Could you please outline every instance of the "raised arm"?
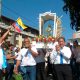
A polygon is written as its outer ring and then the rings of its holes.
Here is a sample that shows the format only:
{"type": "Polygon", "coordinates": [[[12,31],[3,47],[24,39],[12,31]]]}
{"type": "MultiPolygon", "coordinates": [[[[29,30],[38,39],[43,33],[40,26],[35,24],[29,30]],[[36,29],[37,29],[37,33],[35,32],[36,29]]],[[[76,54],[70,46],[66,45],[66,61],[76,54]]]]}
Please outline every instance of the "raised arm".
{"type": "Polygon", "coordinates": [[[9,33],[11,28],[9,28],[2,36],[0,39],[0,44],[1,44],[9,33]]]}

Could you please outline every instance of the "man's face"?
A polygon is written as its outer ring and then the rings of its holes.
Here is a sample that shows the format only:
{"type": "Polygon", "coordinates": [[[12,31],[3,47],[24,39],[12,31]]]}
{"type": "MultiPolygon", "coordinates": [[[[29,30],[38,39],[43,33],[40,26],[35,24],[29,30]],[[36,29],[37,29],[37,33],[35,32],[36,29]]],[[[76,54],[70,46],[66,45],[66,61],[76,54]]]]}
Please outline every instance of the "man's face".
{"type": "Polygon", "coordinates": [[[59,42],[58,40],[60,47],[64,47],[65,45],[65,41],[63,39],[59,39],[59,42]]]}
{"type": "Polygon", "coordinates": [[[75,42],[73,42],[73,46],[76,47],[77,45],[77,43],[75,42]]]}
{"type": "Polygon", "coordinates": [[[8,48],[12,51],[14,47],[15,46],[11,46],[8,48]]]}
{"type": "Polygon", "coordinates": [[[28,39],[24,39],[25,47],[29,48],[30,46],[30,40],[28,39]]]}
{"type": "Polygon", "coordinates": [[[54,37],[52,40],[53,44],[55,41],[54,37]]]}

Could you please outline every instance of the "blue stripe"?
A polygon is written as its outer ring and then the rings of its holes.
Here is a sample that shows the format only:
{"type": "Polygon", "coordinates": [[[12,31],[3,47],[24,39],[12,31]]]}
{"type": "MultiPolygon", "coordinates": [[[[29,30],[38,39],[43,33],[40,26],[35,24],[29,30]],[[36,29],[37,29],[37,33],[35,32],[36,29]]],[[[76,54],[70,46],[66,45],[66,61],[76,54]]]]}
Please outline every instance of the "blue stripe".
{"type": "Polygon", "coordinates": [[[14,24],[18,27],[19,27],[19,28],[22,32],[23,28],[22,27],[17,24],[19,23],[14,24]]]}

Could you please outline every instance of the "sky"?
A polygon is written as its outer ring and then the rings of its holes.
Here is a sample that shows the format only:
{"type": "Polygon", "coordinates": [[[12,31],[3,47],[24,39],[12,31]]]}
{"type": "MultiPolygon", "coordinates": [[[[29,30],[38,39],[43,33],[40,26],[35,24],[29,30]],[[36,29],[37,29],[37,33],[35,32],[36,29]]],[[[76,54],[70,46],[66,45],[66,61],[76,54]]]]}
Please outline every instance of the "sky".
{"type": "MultiPolygon", "coordinates": [[[[37,29],[39,28],[39,14],[42,13],[51,11],[52,13],[56,13],[58,17],[63,16],[61,19],[62,23],[62,25],[63,29],[62,34],[66,39],[67,40],[72,38],[72,35],[74,31],[71,29],[70,25],[70,21],[69,12],[67,15],[65,12],[64,13],[62,8],[64,5],[63,0],[2,0],[2,12],[1,10],[2,15],[3,15],[11,19],[16,20],[17,20],[18,16],[19,17],[22,19],[23,23],[37,29]]],[[[53,21],[48,21],[45,26],[47,26],[49,24],[53,25],[52,22],[53,21]]]]}

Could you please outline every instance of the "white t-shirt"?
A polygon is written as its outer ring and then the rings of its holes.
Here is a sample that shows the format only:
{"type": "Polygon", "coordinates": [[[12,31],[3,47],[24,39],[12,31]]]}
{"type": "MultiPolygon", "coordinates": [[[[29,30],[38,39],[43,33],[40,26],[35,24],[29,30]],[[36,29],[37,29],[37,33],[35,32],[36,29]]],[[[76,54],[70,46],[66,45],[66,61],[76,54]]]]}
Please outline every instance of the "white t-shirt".
{"type": "MultiPolygon", "coordinates": [[[[29,50],[25,48],[22,48],[20,51],[20,52],[17,58],[15,59],[20,60],[21,60],[21,66],[32,66],[36,65],[36,63],[35,59],[29,51],[28,53],[29,50]]],[[[36,48],[34,47],[30,48],[35,52],[38,53],[36,48]]]]}
{"type": "Polygon", "coordinates": [[[20,52],[15,52],[16,60],[20,52]]]}
{"type": "Polygon", "coordinates": [[[1,48],[0,49],[0,69],[2,69],[3,59],[3,52],[1,48]]]}

